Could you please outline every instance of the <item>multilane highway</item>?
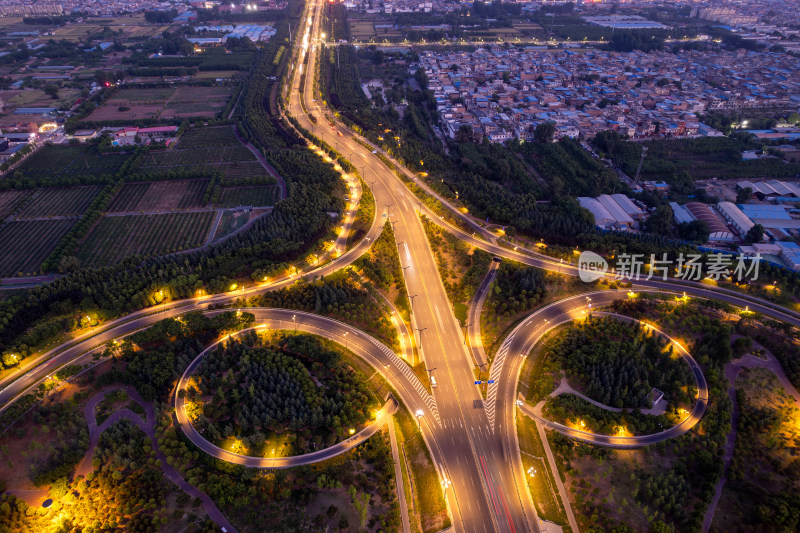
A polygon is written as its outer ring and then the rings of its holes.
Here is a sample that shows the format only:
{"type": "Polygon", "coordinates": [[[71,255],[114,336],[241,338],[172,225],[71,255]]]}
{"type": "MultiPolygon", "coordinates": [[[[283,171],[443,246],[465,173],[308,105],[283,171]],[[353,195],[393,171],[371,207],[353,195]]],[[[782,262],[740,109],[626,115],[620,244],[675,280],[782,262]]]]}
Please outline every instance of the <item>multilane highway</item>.
{"type": "MultiPolygon", "coordinates": [[[[436,466],[456,531],[538,531],[536,514],[525,487],[513,422],[517,377],[526,346],[541,333],[542,322],[573,311],[576,302],[568,300],[547,307],[510,335],[504,355],[496,357],[490,374],[498,379],[489,390],[489,402],[484,402],[473,377],[474,361],[463,341],[462,331],[453,315],[419,216],[419,211],[466,242],[500,257],[568,275],[577,275],[577,267],[528,250],[511,248],[497,243],[491,234],[441,199],[475,234],[451,225],[419,202],[400,179],[369,148],[350,131],[330,127],[313,95],[313,75],[302,77],[304,67],[308,73],[316,72],[322,1],[316,0],[306,4],[293,76],[290,81],[288,111],[303,127],[350,158],[374,191],[376,216],[366,238],[329,263],[300,275],[324,276],[342,268],[364,253],[379,234],[384,219],[393,223],[405,283],[412,298],[412,322],[419,351],[437,384],[429,400],[416,387],[400,397],[412,411],[423,410],[420,425],[436,466]]],[[[298,280],[295,275],[238,290],[165,303],[108,322],[62,344],[33,360],[26,374],[0,390],[0,401],[6,406],[50,373],[81,356],[101,348],[104,344],[166,318],[197,310],[207,310],[211,304],[230,304],[238,298],[288,286],[298,280]]],[[[664,291],[684,291],[692,295],[725,301],[800,326],[800,315],[759,299],[729,291],[712,290],[698,284],[645,280],[638,282],[645,288],[664,291]]],[[[385,372],[385,377],[396,390],[404,389],[402,366],[397,366],[397,372],[385,372]]],[[[610,292],[597,299],[619,297],[618,293],[610,292]]],[[[352,210],[345,217],[348,228],[354,214],[352,210]]],[[[418,184],[435,195],[423,182],[418,184]]]]}
{"type": "Polygon", "coordinates": [[[458,531],[537,531],[535,515],[530,511],[526,514],[504,452],[487,416],[479,390],[474,384],[473,361],[462,340],[462,331],[452,313],[450,304],[438,274],[438,269],[416,209],[416,199],[382,162],[347,133],[331,128],[314,98],[312,82],[301,85],[301,80],[313,80],[318,58],[322,1],[308,2],[298,64],[307,69],[307,76],[301,77],[302,68],[297,68],[289,93],[288,111],[306,129],[343,154],[352,154],[351,162],[362,171],[365,182],[374,182],[372,190],[378,209],[393,223],[400,261],[409,294],[419,296],[412,299],[412,310],[419,349],[437,385],[433,390],[440,418],[439,424],[424,417],[432,438],[437,444],[431,451],[444,479],[443,484],[453,523],[458,531]],[[317,121],[311,120],[305,110],[314,115],[317,121]]]}
{"type": "MultiPolygon", "coordinates": [[[[439,385],[435,393],[443,422],[442,431],[435,435],[435,440],[448,446],[448,457],[443,460],[448,466],[456,501],[453,518],[458,530],[478,530],[492,528],[503,531],[536,530],[535,512],[527,502],[520,478],[512,469],[512,448],[508,437],[514,434],[513,419],[514,394],[508,402],[507,393],[498,395],[491,389],[501,386],[516,390],[516,375],[512,364],[505,373],[501,366],[492,369],[492,377],[498,377],[491,388],[486,410],[481,409],[481,398],[472,378],[473,361],[464,349],[459,330],[440,282],[435,263],[415,211],[422,212],[470,244],[499,256],[569,275],[577,275],[577,267],[528,250],[510,249],[494,242],[471,219],[466,222],[482,236],[478,237],[449,224],[426,208],[376,155],[379,147],[363,148],[366,141],[341,126],[331,127],[313,94],[313,88],[308,82],[301,88],[299,76],[295,76],[290,92],[288,111],[308,130],[341,153],[350,156],[352,163],[362,171],[365,180],[372,185],[377,204],[394,224],[401,262],[409,294],[421,296],[413,299],[412,307],[421,350],[439,385]],[[495,431],[493,418],[496,411],[506,423],[495,431]],[[477,490],[470,469],[475,470],[484,491],[477,490]],[[485,515],[487,509],[492,514],[491,521],[485,515]]],[[[694,295],[724,300],[799,325],[800,319],[797,314],[764,301],[730,292],[713,291],[700,284],[682,283],[679,287],[694,295]]],[[[319,2],[310,4],[299,64],[306,64],[309,80],[316,69],[320,15],[319,2]]],[[[674,291],[677,283],[652,280],[637,282],[646,287],[674,291]]],[[[448,206],[455,216],[461,215],[454,207],[448,206]]],[[[422,183],[418,182],[430,194],[434,193],[422,183]]],[[[552,312],[564,311],[553,306],[552,312]]]]}

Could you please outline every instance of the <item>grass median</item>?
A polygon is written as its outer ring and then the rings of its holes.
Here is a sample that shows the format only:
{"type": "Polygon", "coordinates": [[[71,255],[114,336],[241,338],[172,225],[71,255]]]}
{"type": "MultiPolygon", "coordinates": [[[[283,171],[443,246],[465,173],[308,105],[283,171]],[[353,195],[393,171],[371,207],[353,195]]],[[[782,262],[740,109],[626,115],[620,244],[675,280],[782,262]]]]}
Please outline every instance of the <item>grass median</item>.
{"type": "Polygon", "coordinates": [[[451,522],[441,487],[432,458],[418,429],[417,425],[407,410],[402,409],[395,415],[400,431],[398,435],[398,444],[402,456],[403,468],[408,468],[412,482],[413,499],[409,501],[409,507],[413,507],[412,529],[418,527],[422,533],[435,533],[451,526],[451,522]]]}

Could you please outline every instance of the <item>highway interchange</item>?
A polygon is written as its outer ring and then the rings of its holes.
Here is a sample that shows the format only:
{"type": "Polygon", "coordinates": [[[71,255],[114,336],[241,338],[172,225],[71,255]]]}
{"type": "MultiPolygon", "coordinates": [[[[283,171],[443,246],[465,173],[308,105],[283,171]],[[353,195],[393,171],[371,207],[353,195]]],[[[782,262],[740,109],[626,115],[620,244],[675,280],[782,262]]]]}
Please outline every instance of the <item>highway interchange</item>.
{"type": "MultiPolygon", "coordinates": [[[[583,315],[586,309],[585,295],[564,299],[536,311],[509,334],[489,370],[495,383],[489,386],[487,403],[474,383],[474,345],[466,346],[463,331],[453,314],[419,216],[420,212],[464,241],[497,256],[574,277],[577,267],[529,250],[516,248],[500,240],[454,207],[402,167],[396,166],[461,220],[459,226],[471,227],[475,233],[461,229],[431,211],[413,195],[406,184],[376,155],[379,150],[340,125],[333,130],[314,97],[313,83],[304,82],[303,69],[314,73],[318,56],[322,0],[307,2],[298,37],[286,111],[306,130],[347,156],[369,184],[375,198],[376,216],[365,238],[324,265],[229,292],[168,302],[106,322],[44,353],[26,365],[26,374],[0,381],[0,412],[57,369],[74,361],[81,361],[111,342],[167,318],[198,310],[207,311],[210,305],[231,304],[239,298],[290,286],[301,276],[326,276],[348,265],[364,253],[379,234],[385,220],[392,221],[405,282],[412,299],[412,327],[418,351],[438,385],[429,394],[403,360],[374,339],[352,327],[324,317],[286,310],[249,309],[260,323],[288,322],[289,313],[300,318],[292,321],[299,328],[337,340],[348,332],[348,347],[373,365],[387,380],[413,415],[420,411],[420,427],[442,481],[449,512],[457,532],[508,532],[539,531],[535,508],[526,489],[514,424],[518,376],[525,356],[540,337],[557,324],[583,315]]],[[[711,289],[699,283],[652,280],[642,280],[634,290],[683,291],[690,295],[724,301],[800,327],[800,315],[766,301],[727,290],[711,289]]],[[[624,296],[620,291],[594,292],[591,297],[597,307],[624,296]]],[[[353,202],[344,216],[345,229],[333,249],[341,249],[354,213],[353,202]]],[[[694,423],[702,414],[700,400],[685,423],[694,423]]],[[[176,397],[178,416],[186,430],[185,413],[176,397]]],[[[474,339],[475,325],[466,334],[474,339]]],[[[611,440],[605,444],[626,444],[611,440]]]]}

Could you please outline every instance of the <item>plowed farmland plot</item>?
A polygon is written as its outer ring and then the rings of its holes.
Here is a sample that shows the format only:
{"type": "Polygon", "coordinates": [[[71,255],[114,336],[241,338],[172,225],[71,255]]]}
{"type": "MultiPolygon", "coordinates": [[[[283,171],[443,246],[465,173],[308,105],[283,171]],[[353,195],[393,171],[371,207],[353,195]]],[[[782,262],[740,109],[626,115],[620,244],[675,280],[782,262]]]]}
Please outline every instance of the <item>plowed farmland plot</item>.
{"type": "Polygon", "coordinates": [[[208,180],[182,180],[178,181],[171,181],[144,183],[133,183],[124,185],[117,196],[112,202],[108,212],[136,212],[169,211],[179,209],[189,209],[201,207],[203,194],[208,184],[208,180]]]}
{"type": "Polygon", "coordinates": [[[94,121],[153,118],[171,119],[179,117],[213,117],[227,104],[233,89],[230,85],[220,87],[186,87],[164,88],[128,88],[119,90],[89,115],[88,120],[94,121]]]}
{"type": "Polygon", "coordinates": [[[138,210],[138,205],[150,186],[150,183],[129,183],[124,185],[109,206],[108,212],[114,213],[119,212],[130,212],[138,210]]]}
{"type": "Polygon", "coordinates": [[[187,129],[181,138],[176,148],[180,150],[200,148],[207,148],[227,146],[237,146],[241,144],[237,139],[231,126],[220,126],[216,127],[195,128],[187,129]]]}
{"type": "Polygon", "coordinates": [[[77,216],[83,214],[103,187],[99,186],[84,186],[61,188],[50,188],[38,189],[34,191],[33,198],[17,215],[17,219],[25,219],[60,216],[77,216]]]}
{"type": "Polygon", "coordinates": [[[256,206],[268,206],[273,204],[276,191],[276,187],[266,186],[254,186],[252,187],[232,187],[224,189],[219,204],[220,207],[256,206]]]}
{"type": "Polygon", "coordinates": [[[31,191],[23,190],[10,190],[8,191],[0,192],[0,220],[10,215],[19,203],[31,193],[31,191]]]}
{"type": "Polygon", "coordinates": [[[79,247],[77,255],[83,266],[99,266],[113,264],[133,254],[160,255],[198,247],[204,244],[215,215],[213,211],[191,213],[177,213],[150,215],[107,216],[102,218],[79,247]]]}
{"type": "Polygon", "coordinates": [[[55,247],[59,241],[77,221],[77,219],[60,219],[56,220],[22,221],[9,222],[0,227],[0,276],[13,276],[20,272],[24,274],[39,272],[40,265],[55,247]]]}
{"type": "Polygon", "coordinates": [[[35,178],[50,177],[65,175],[108,174],[115,174],[130,155],[113,153],[107,154],[101,154],[96,151],[94,146],[62,146],[44,146],[22,163],[18,169],[27,177],[35,178]]]}

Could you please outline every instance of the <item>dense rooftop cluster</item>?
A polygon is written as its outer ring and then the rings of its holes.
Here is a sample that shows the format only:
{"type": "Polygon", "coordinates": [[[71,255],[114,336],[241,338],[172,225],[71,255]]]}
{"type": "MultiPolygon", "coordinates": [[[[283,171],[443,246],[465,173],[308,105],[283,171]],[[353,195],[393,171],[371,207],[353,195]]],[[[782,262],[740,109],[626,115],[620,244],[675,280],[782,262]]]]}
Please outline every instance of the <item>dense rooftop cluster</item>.
{"type": "Polygon", "coordinates": [[[472,51],[426,51],[421,57],[421,63],[428,77],[449,135],[453,137],[462,125],[471,126],[474,133],[486,135],[491,142],[502,142],[515,138],[531,140],[536,125],[543,122],[555,122],[557,136],[590,137],[602,130],[612,129],[633,137],[711,135],[720,135],[699,121],[696,114],[712,110],[795,107],[800,103],[800,81],[795,75],[800,69],[800,59],[782,54],[766,52],[686,51],[676,54],[665,52],[642,52],[620,53],[597,50],[558,50],[533,46],[520,49],[493,46],[472,51]]]}

